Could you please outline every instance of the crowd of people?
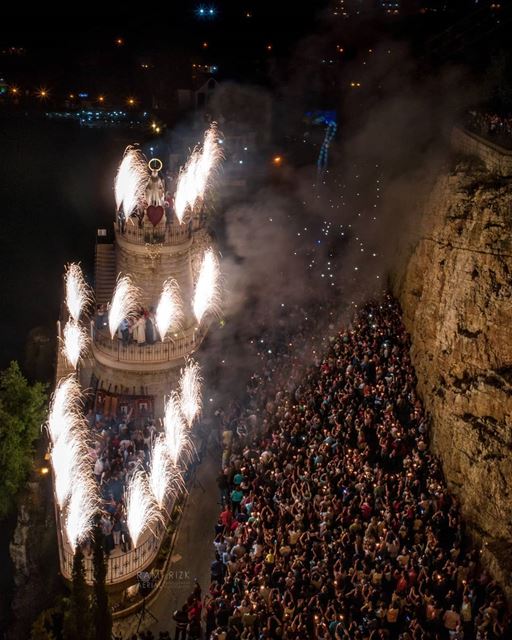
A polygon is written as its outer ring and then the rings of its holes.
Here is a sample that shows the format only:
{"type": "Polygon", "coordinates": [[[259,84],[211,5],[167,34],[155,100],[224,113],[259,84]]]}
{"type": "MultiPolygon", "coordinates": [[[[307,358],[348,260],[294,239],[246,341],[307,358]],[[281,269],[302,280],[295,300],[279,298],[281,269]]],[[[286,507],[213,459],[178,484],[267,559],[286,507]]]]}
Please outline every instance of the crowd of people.
{"type": "Polygon", "coordinates": [[[246,410],[236,407],[222,416],[226,431],[235,431],[218,478],[219,498],[223,505],[215,529],[215,558],[211,566],[211,584],[202,604],[192,597],[183,607],[175,638],[199,638],[197,622],[201,617],[207,640],[439,640],[487,640],[512,637],[512,628],[503,593],[479,561],[481,552],[468,544],[456,498],[448,492],[438,459],[429,451],[427,418],[416,393],[416,380],[409,353],[410,346],[397,303],[389,296],[379,304],[369,304],[358,312],[349,328],[332,337],[323,358],[316,349],[317,362],[304,373],[298,360],[286,354],[266,356],[261,375],[255,375],[248,386],[250,401],[246,410]],[[239,430],[240,422],[252,428],[239,430]]]}
{"type": "Polygon", "coordinates": [[[496,113],[472,110],[468,114],[466,120],[466,126],[471,130],[499,144],[509,147],[512,145],[512,115],[500,115],[496,113]]]}
{"type": "MultiPolygon", "coordinates": [[[[102,500],[102,513],[100,524],[104,537],[105,550],[108,555],[114,552],[125,553],[131,549],[132,545],[126,521],[124,494],[126,482],[135,469],[142,467],[147,468],[150,458],[151,445],[157,431],[154,419],[150,416],[134,418],[131,407],[126,414],[119,416],[104,415],[99,407],[89,409],[86,417],[92,437],[89,453],[94,470],[94,475],[98,483],[102,500]]],[[[91,554],[91,540],[85,540],[84,553],[91,554]]]]}

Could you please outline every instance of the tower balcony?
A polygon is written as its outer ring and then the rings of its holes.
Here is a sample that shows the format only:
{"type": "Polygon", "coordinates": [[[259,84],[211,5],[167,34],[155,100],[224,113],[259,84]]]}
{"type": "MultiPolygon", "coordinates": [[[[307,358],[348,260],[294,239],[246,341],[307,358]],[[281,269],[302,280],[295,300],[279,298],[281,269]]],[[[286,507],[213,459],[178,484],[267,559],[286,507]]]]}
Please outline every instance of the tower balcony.
{"type": "Polygon", "coordinates": [[[203,220],[201,215],[195,215],[192,219],[181,224],[175,221],[167,225],[164,219],[155,226],[146,221],[141,225],[131,219],[123,225],[119,223],[114,223],[116,238],[132,244],[141,245],[153,245],[176,246],[184,243],[191,239],[193,232],[203,228],[203,220]]]}
{"type": "Polygon", "coordinates": [[[97,329],[91,321],[91,343],[93,356],[101,363],[112,368],[127,371],[136,371],[140,372],[166,370],[180,364],[183,359],[191,354],[199,347],[207,332],[208,328],[207,323],[198,327],[193,326],[176,334],[170,339],[163,342],[159,341],[152,344],[139,345],[135,343],[125,344],[116,336],[112,339],[106,331],[97,329]]]}

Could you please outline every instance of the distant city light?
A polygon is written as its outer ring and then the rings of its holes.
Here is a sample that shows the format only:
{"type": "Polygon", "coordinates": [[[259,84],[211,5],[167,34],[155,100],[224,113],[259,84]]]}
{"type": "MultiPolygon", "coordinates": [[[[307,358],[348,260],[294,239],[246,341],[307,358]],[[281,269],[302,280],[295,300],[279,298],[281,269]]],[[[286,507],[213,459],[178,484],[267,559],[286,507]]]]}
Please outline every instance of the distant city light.
{"type": "Polygon", "coordinates": [[[124,39],[120,37],[119,37],[115,40],[115,44],[118,46],[123,46],[124,44],[124,39]]]}
{"type": "Polygon", "coordinates": [[[105,101],[105,97],[102,95],[101,95],[98,97],[98,101],[101,103],[103,103],[105,101]]]}
{"type": "Polygon", "coordinates": [[[48,90],[44,88],[40,88],[37,92],[37,97],[39,97],[41,99],[45,99],[47,98],[49,94],[48,90]]]}
{"type": "Polygon", "coordinates": [[[129,106],[133,106],[137,103],[136,102],[135,98],[131,97],[128,97],[127,99],[127,103],[129,106]]]}
{"type": "Polygon", "coordinates": [[[210,19],[214,18],[217,14],[217,9],[214,5],[209,6],[201,5],[196,8],[195,13],[198,18],[205,19],[210,19]]]}

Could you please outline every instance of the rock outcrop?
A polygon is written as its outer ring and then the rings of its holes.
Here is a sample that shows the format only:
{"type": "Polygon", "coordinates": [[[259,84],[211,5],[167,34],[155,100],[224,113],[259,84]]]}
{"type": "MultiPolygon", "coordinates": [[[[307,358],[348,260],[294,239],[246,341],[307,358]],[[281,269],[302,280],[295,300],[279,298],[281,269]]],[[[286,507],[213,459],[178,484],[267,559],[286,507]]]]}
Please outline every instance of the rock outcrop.
{"type": "Polygon", "coordinates": [[[403,271],[395,278],[395,288],[403,308],[405,323],[412,336],[412,355],[419,382],[419,389],[431,418],[433,449],[441,458],[448,483],[459,497],[469,529],[481,542],[484,561],[512,598],[512,251],[512,181],[494,176],[477,161],[466,160],[455,164],[453,171],[440,176],[423,211],[418,240],[403,271]]]}

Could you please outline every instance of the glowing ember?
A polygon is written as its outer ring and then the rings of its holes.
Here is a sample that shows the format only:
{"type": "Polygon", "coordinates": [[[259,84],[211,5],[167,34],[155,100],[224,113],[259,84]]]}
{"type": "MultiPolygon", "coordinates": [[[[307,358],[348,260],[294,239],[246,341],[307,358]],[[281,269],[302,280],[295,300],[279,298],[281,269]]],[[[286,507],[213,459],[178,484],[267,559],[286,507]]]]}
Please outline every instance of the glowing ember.
{"type": "Polygon", "coordinates": [[[201,392],[201,386],[202,380],[199,365],[190,359],[186,364],[180,379],[180,400],[181,410],[190,428],[194,420],[200,413],[202,405],[201,392]]]}
{"type": "Polygon", "coordinates": [[[122,320],[130,317],[136,314],[140,308],[140,304],[138,301],[140,297],[140,291],[132,282],[130,276],[123,276],[118,278],[115,289],[109,309],[108,316],[108,320],[110,333],[112,340],[122,320]]]}
{"type": "Polygon", "coordinates": [[[73,483],[70,500],[67,508],[66,531],[68,539],[74,549],[78,543],[82,541],[91,533],[95,516],[98,510],[100,502],[97,485],[92,475],[88,474],[86,470],[82,469],[80,474],[73,478],[73,483]]]}
{"type": "Polygon", "coordinates": [[[216,125],[214,122],[205,134],[202,150],[195,149],[186,164],[181,170],[178,178],[175,199],[175,211],[178,219],[181,224],[188,209],[193,210],[197,202],[204,199],[205,192],[214,169],[222,156],[222,150],[218,143],[218,134],[216,125]]]}
{"type": "Polygon", "coordinates": [[[200,322],[204,315],[207,311],[218,312],[220,294],[219,277],[219,266],[218,261],[211,247],[204,254],[195,288],[193,300],[193,311],[198,322],[200,322]]]}
{"type": "Polygon", "coordinates": [[[190,454],[191,450],[191,442],[187,433],[187,426],[182,414],[179,399],[174,391],[168,398],[165,407],[164,419],[163,417],[166,442],[169,454],[174,465],[177,466],[181,455],[186,459],[190,454]]]}
{"type": "Polygon", "coordinates": [[[155,321],[161,340],[164,341],[167,334],[170,329],[175,330],[180,326],[183,316],[179,286],[176,280],[170,278],[164,282],[162,291],[155,314],[155,321]]]}
{"type": "Polygon", "coordinates": [[[91,303],[92,297],[91,291],[85,280],[81,269],[78,264],[72,263],[66,266],[65,279],[66,304],[72,317],[77,323],[84,308],[91,303]]]}
{"type": "Polygon", "coordinates": [[[48,420],[48,431],[54,444],[61,435],[66,436],[71,429],[77,426],[81,419],[79,411],[81,400],[81,390],[78,382],[73,374],[60,380],[53,395],[48,420]]]}
{"type": "Polygon", "coordinates": [[[163,522],[163,518],[158,508],[157,502],[151,490],[145,473],[139,470],[134,473],[128,483],[125,494],[125,499],[127,518],[127,524],[134,547],[136,547],[140,539],[142,532],[147,528],[151,529],[157,522],[163,522]]]}
{"type": "Polygon", "coordinates": [[[63,331],[64,337],[62,344],[62,351],[69,363],[76,369],[79,360],[86,350],[88,343],[88,335],[86,329],[73,320],[71,318],[66,324],[63,331]]]}
{"type": "Polygon", "coordinates": [[[118,211],[122,208],[125,217],[127,218],[135,211],[136,207],[141,205],[144,201],[144,195],[149,176],[147,160],[139,149],[129,146],[125,151],[115,179],[115,192],[116,206],[118,211]]]}

